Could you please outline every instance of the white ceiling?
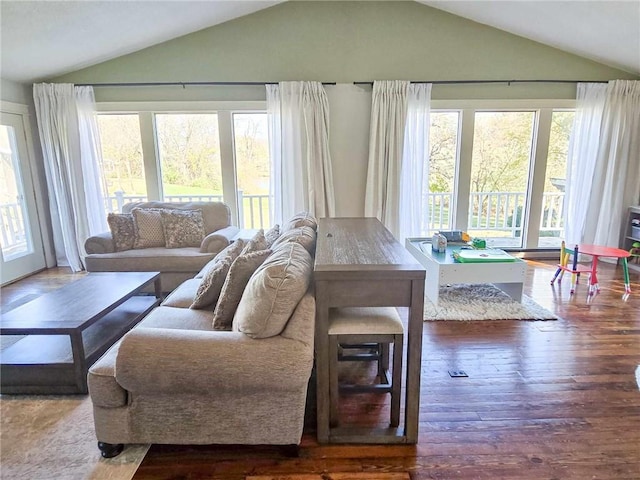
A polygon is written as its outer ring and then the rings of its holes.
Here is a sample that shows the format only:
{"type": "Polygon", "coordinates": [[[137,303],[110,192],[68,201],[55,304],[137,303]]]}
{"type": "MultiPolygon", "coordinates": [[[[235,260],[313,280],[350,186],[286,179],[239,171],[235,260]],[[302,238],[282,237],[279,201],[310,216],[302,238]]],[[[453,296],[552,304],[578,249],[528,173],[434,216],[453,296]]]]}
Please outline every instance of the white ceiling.
{"type": "MultiPolygon", "coordinates": [[[[59,75],[95,64],[275,5],[284,0],[214,0],[194,1],[190,0],[70,1],[44,1],[0,0],[0,41],[1,51],[0,78],[27,83],[59,75]]],[[[640,0],[577,0],[569,1],[543,0],[469,0],[465,1],[419,0],[421,3],[573,53],[640,75],[640,0]]]]}

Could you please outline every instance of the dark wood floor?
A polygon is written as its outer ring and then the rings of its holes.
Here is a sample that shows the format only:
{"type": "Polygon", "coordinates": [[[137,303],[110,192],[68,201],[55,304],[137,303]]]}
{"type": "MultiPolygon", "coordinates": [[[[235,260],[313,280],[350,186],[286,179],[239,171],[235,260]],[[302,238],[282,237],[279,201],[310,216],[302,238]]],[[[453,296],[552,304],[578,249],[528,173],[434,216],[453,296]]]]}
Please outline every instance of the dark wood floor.
{"type": "MultiPolygon", "coordinates": [[[[247,475],[272,475],[353,472],[409,472],[412,479],[591,479],[640,480],[640,394],[634,373],[640,362],[640,276],[635,270],[631,275],[633,294],[624,302],[621,268],[602,263],[599,276],[602,292],[587,304],[585,284],[579,285],[577,295],[569,296],[569,280],[553,287],[548,284],[554,270],[552,263],[529,262],[525,293],[560,317],[559,321],[521,321],[425,322],[424,337],[419,445],[412,446],[320,446],[315,440],[313,426],[306,427],[299,458],[288,458],[276,447],[202,446],[153,446],[133,479],[138,480],[181,479],[213,479],[244,480],[247,475]],[[469,378],[450,378],[448,370],[465,369],[469,378]]],[[[388,412],[388,400],[385,396],[361,395],[344,398],[341,418],[356,423],[383,422],[388,412]]],[[[2,289],[2,305],[19,300],[21,291],[34,294],[60,285],[54,272],[27,288],[28,282],[2,289]]]]}

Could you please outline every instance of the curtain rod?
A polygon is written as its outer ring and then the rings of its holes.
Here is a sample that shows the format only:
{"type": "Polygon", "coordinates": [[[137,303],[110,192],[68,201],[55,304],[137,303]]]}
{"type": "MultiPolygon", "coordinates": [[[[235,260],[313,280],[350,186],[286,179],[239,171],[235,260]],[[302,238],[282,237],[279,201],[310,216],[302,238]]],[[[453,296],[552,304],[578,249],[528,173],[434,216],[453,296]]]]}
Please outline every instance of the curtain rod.
{"type": "MultiPolygon", "coordinates": [[[[106,87],[139,87],[162,86],[180,86],[184,88],[187,86],[261,86],[274,84],[278,84],[278,82],[131,82],[127,83],[95,83],[75,84],[75,86],[106,87]]],[[[323,85],[336,85],[336,82],[323,82],[323,85]]]]}
{"type": "MultiPolygon", "coordinates": [[[[431,81],[424,80],[422,81],[410,81],[410,83],[420,83],[443,84],[487,84],[506,83],[510,85],[512,83],[585,83],[608,83],[608,81],[596,81],[574,80],[550,80],[546,79],[526,80],[520,80],[515,79],[511,80],[453,80],[431,81]]],[[[374,81],[361,81],[359,82],[352,82],[356,85],[373,85],[374,81]]]]}

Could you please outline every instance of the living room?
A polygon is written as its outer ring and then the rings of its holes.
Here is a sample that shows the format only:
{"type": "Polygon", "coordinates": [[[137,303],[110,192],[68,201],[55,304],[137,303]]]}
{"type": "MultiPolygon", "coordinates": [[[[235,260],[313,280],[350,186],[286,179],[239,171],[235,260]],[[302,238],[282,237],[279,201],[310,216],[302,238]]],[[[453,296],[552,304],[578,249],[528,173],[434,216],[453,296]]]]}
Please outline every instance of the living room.
{"type": "MultiPolygon", "coordinates": [[[[189,468],[202,468],[194,474],[213,478],[244,478],[252,468],[255,474],[330,473],[384,469],[384,458],[394,458],[388,469],[411,473],[411,478],[428,478],[450,454],[458,457],[442,470],[446,478],[536,478],[553,473],[560,478],[581,478],[592,470],[603,478],[637,478],[640,460],[629,448],[638,440],[633,428],[640,420],[640,407],[631,366],[638,363],[638,274],[630,260],[631,296],[624,302],[621,266],[600,263],[600,293],[590,304],[585,301],[585,285],[579,284],[576,296],[569,296],[567,280],[558,291],[549,286],[559,255],[560,232],[543,234],[545,186],[552,177],[544,172],[554,114],[576,109],[576,82],[602,82],[640,79],[637,68],[571,53],[417,2],[287,2],[242,2],[247,13],[210,27],[204,25],[133,48],[122,46],[108,56],[75,59],[73,65],[46,75],[2,78],[2,108],[24,113],[29,120],[32,138],[30,151],[36,223],[42,242],[39,270],[59,265],[52,237],[45,172],[34,108],[32,83],[44,82],[93,86],[97,116],[132,115],[139,120],[139,141],[145,151],[141,159],[145,172],[145,199],[160,201],[166,187],[157,166],[153,130],[144,130],[145,121],[163,114],[216,113],[221,142],[221,169],[225,169],[224,118],[240,113],[266,113],[266,83],[290,80],[323,81],[330,111],[329,135],[335,208],[334,217],[361,217],[366,216],[373,81],[403,79],[432,84],[430,107],[434,113],[456,114],[452,183],[439,191],[451,194],[449,217],[457,223],[438,223],[440,230],[473,230],[471,184],[463,179],[477,166],[473,154],[474,125],[483,113],[530,112],[529,160],[521,188],[531,196],[523,201],[523,221],[507,236],[496,234],[496,245],[530,258],[524,293],[560,317],[563,322],[491,322],[487,333],[480,322],[425,322],[420,435],[418,447],[322,447],[306,432],[301,460],[286,460],[276,451],[265,449],[182,451],[173,475],[189,475],[189,468]],[[583,400],[593,406],[597,422],[582,414],[571,426],[612,423],[608,433],[584,433],[584,450],[576,441],[564,450],[558,441],[549,450],[556,456],[548,461],[543,443],[526,449],[526,420],[516,415],[510,427],[515,437],[500,440],[497,450],[503,449],[505,466],[488,467],[489,462],[501,463],[501,456],[479,451],[481,443],[499,437],[500,423],[509,424],[509,418],[494,420],[485,438],[476,430],[473,462],[483,463],[487,470],[464,464],[464,418],[476,415],[460,410],[447,428],[461,427],[459,432],[441,440],[449,448],[437,449],[428,437],[445,438],[444,430],[434,433],[431,422],[444,421],[448,411],[432,407],[438,402],[428,398],[431,380],[444,386],[453,379],[434,379],[431,374],[447,365],[470,370],[484,396],[514,394],[507,385],[492,384],[490,370],[520,374],[529,380],[513,388],[526,389],[536,377],[534,389],[547,391],[563,407],[547,412],[550,432],[561,434],[561,413],[583,400]],[[544,335],[553,335],[553,349],[572,351],[576,356],[551,362],[561,371],[556,378],[528,364],[512,370],[519,355],[544,364],[547,353],[535,349],[549,339],[544,335]],[[551,386],[569,383],[584,388],[584,396],[559,399],[561,390],[551,386]],[[588,345],[601,358],[592,366],[580,348],[588,345]],[[461,353],[460,364],[455,366],[456,342],[474,347],[461,353]],[[208,467],[193,467],[205,456],[216,458],[208,467]],[[570,457],[580,453],[584,462],[572,470],[570,457]],[[561,370],[563,362],[579,363],[574,373],[561,370]],[[608,388],[618,391],[605,401],[596,400],[608,388]],[[486,365],[472,359],[475,354],[483,359],[502,358],[486,365]],[[560,343],[560,335],[575,336],[576,343],[560,343]],[[221,471],[225,462],[234,464],[227,477],[221,471]],[[619,418],[602,415],[608,404],[619,418]],[[429,357],[428,350],[440,351],[441,357],[429,357]],[[590,337],[609,343],[590,344],[590,337]],[[525,346],[529,340],[535,343],[530,352],[525,346]],[[314,446],[304,456],[304,445],[314,446]],[[535,470],[538,460],[546,470],[535,470]],[[506,443],[522,446],[508,450],[506,443]],[[607,438],[599,450],[599,438],[607,438]],[[261,468],[267,462],[280,465],[261,468]]],[[[237,201],[237,185],[224,176],[222,194],[239,228],[270,227],[265,224],[240,224],[242,203],[237,201]]],[[[637,197],[616,207],[617,227],[627,223],[627,207],[640,203],[637,197]]],[[[157,463],[149,466],[150,476],[134,478],[163,478],[158,465],[163,463],[162,449],[152,452],[157,463]]],[[[53,23],[49,36],[61,35],[66,25],[53,23]]],[[[490,229],[476,226],[477,235],[493,237],[490,229]]],[[[526,410],[542,406],[517,397],[526,410]]],[[[4,299],[16,288],[19,283],[3,286],[4,299]]],[[[82,9],[68,1],[66,9],[81,13],[82,9]]],[[[2,2],[3,15],[15,2],[2,2]]],[[[638,8],[636,2],[621,2],[623,7],[638,8]]],[[[65,276],[61,266],[50,277],[65,276]]],[[[453,389],[439,399],[450,402],[453,389]]],[[[576,2],[576,9],[589,8],[585,2],[576,2]]],[[[505,217],[502,228],[516,224],[505,217]]],[[[229,137],[227,148],[232,152],[234,140],[229,137]]]]}

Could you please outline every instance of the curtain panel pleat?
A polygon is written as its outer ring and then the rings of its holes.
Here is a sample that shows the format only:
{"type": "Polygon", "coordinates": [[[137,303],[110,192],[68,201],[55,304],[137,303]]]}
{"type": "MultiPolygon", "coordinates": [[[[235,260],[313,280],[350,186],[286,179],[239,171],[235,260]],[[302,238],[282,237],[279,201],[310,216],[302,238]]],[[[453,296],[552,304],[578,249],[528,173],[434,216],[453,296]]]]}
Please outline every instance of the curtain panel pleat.
{"type": "Polygon", "coordinates": [[[84,242],[89,236],[107,231],[100,166],[101,154],[92,87],[75,87],[71,84],[44,84],[34,84],[34,99],[39,133],[43,152],[55,249],[58,265],[68,266],[74,271],[83,270],[84,242]]]}
{"type": "Polygon", "coordinates": [[[625,227],[623,220],[627,207],[640,202],[640,81],[615,80],[605,84],[578,84],[576,116],[569,146],[565,218],[566,239],[569,244],[582,243],[604,245],[614,247],[619,246],[625,227]]]}
{"type": "Polygon", "coordinates": [[[281,223],[300,211],[307,211],[318,217],[330,217],[335,215],[335,205],[332,168],[329,147],[329,108],[325,90],[320,82],[281,82],[277,85],[266,85],[268,122],[270,146],[272,207],[270,210],[272,223],[281,223]]]}

